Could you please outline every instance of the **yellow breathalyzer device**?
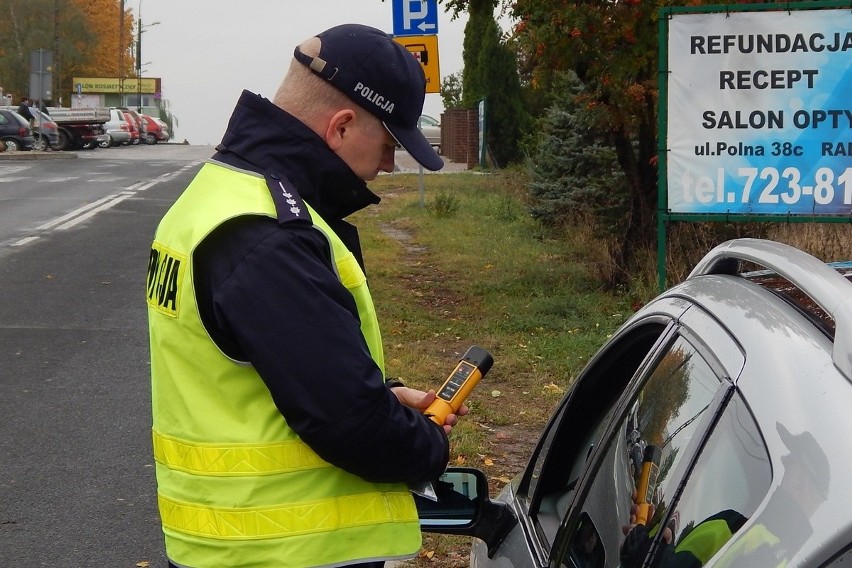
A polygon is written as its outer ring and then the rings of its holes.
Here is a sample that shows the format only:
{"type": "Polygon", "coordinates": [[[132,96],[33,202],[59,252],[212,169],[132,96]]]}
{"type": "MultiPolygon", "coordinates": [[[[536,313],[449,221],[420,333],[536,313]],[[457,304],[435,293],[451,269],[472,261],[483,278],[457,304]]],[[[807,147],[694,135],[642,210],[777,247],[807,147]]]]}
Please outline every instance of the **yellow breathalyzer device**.
{"type": "Polygon", "coordinates": [[[478,346],[472,346],[466,352],[453,371],[437,393],[437,397],[426,410],[424,414],[439,425],[443,425],[448,415],[457,412],[480,379],[486,374],[493,364],[493,358],[489,352],[478,346]]]}
{"type": "Polygon", "coordinates": [[[661,457],[661,450],[656,446],[652,445],[648,445],[644,451],[639,483],[637,487],[637,506],[635,524],[647,525],[653,495],[656,488],[658,474],[661,457]]]}

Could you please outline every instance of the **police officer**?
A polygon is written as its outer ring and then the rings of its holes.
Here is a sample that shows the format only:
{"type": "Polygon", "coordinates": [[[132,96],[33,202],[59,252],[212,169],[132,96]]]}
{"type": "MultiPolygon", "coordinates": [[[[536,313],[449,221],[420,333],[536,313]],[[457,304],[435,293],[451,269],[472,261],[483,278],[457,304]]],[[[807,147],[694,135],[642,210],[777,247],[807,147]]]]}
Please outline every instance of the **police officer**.
{"type": "Polygon", "coordinates": [[[443,429],[421,415],[435,396],[386,380],[380,331],[364,271],[357,229],[343,218],[379,200],[364,182],[393,169],[397,142],[427,169],[439,170],[443,163],[416,127],[426,93],[424,73],[412,55],[380,30],[353,24],[334,27],[301,44],[273,101],[243,91],[220,146],[160,222],[150,254],[147,287],[152,369],[153,437],[160,513],[170,565],[181,567],[254,566],[381,566],[385,560],[415,556],[421,544],[417,514],[407,484],[436,479],[449,462],[448,433],[458,418],[452,414],[443,429]]]}

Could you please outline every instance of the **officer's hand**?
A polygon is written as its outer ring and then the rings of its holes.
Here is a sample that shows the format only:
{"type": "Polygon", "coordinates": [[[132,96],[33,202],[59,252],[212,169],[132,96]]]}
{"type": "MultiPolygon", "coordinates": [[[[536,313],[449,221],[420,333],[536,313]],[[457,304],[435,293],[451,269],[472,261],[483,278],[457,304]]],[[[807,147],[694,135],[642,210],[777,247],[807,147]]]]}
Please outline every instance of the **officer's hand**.
{"type": "MultiPolygon", "coordinates": [[[[435,391],[431,389],[427,392],[402,386],[390,388],[391,392],[395,394],[400,402],[405,405],[421,412],[425,411],[428,407],[437,397],[435,391]]],[[[463,416],[469,412],[469,408],[463,404],[456,414],[449,414],[446,419],[443,428],[448,435],[457,422],[459,416],[463,416]]]]}
{"type": "MultiPolygon", "coordinates": [[[[628,535],[637,527],[643,527],[643,525],[637,525],[636,521],[637,517],[638,507],[635,503],[631,506],[629,525],[623,525],[622,530],[623,534],[628,535]]],[[[662,529],[662,539],[666,544],[670,544],[673,540],[673,534],[672,530],[668,525],[662,529]]],[[[649,521],[654,516],[655,510],[654,505],[649,505],[648,517],[649,521]]],[[[679,518],[678,512],[674,512],[673,517],[679,518]]],[[[636,492],[634,490],[633,494],[635,499],[636,492]]]]}

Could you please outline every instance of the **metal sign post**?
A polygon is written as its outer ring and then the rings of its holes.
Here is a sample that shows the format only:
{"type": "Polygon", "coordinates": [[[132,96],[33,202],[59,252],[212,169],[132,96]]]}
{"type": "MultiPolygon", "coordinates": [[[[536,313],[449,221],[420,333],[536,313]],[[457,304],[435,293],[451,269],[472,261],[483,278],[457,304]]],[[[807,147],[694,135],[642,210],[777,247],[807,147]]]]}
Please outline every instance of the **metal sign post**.
{"type": "MultiPolygon", "coordinates": [[[[393,0],[392,6],[393,14],[393,32],[395,41],[401,44],[417,59],[424,71],[426,79],[425,93],[440,93],[440,80],[438,50],[438,13],[437,0],[393,0]]],[[[421,164],[419,171],[420,207],[425,207],[424,171],[421,164]]],[[[421,120],[418,120],[418,127],[422,128],[421,120]]]]}

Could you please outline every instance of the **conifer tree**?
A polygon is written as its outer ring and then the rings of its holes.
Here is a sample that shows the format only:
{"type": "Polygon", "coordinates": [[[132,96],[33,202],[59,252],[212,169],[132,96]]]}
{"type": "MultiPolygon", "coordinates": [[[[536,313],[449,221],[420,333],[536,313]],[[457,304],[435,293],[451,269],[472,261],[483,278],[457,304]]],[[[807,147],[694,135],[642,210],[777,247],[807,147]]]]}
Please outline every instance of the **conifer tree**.
{"type": "Polygon", "coordinates": [[[528,114],[524,107],[516,59],[513,51],[501,41],[501,32],[493,14],[495,5],[493,0],[471,0],[468,7],[469,19],[465,28],[464,51],[464,66],[462,104],[464,108],[476,108],[481,100],[486,100],[486,141],[491,156],[496,165],[501,167],[520,160],[519,142],[530,122],[528,114]]]}

